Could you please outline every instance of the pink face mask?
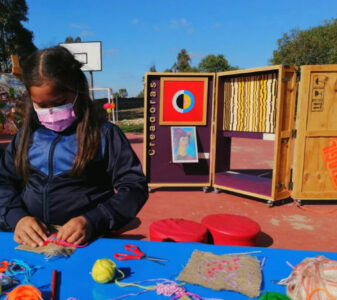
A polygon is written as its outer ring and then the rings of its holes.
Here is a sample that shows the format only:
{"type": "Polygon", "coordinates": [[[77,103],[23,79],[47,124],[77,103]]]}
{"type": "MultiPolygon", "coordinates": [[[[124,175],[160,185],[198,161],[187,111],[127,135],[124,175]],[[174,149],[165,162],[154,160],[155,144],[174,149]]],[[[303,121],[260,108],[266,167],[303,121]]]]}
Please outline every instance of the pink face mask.
{"type": "Polygon", "coordinates": [[[75,102],[55,107],[49,108],[38,109],[34,107],[35,112],[36,111],[38,118],[42,125],[43,125],[47,128],[57,132],[61,132],[72,125],[76,119],[77,119],[73,109],[73,106],[77,99],[77,94],[74,101],[75,102]]]}

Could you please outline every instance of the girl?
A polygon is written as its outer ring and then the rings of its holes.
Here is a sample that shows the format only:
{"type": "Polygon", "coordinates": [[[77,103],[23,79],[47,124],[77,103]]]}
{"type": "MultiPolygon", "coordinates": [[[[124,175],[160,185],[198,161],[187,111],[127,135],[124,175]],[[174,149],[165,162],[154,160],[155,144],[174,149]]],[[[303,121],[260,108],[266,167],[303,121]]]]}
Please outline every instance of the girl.
{"type": "Polygon", "coordinates": [[[0,229],[14,231],[14,241],[35,247],[41,246],[49,234],[47,224],[61,225],[56,238],[79,245],[92,235],[96,236],[113,229],[118,229],[134,218],[147,199],[148,187],[139,161],[126,138],[116,125],[105,122],[99,122],[94,112],[86,78],[81,69],[81,65],[66,48],[58,46],[33,53],[23,64],[23,79],[30,96],[26,104],[26,111],[23,125],[3,154],[0,161],[0,229]]]}

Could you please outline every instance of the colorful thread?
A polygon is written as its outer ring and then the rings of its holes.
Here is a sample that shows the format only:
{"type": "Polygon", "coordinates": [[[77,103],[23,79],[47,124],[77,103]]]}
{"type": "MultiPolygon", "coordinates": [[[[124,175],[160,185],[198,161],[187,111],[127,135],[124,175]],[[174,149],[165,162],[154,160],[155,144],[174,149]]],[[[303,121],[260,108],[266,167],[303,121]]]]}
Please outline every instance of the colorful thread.
{"type": "Polygon", "coordinates": [[[15,259],[12,261],[8,263],[10,264],[6,267],[5,274],[10,276],[14,276],[18,274],[24,274],[25,278],[24,282],[29,283],[32,275],[36,270],[42,268],[39,266],[30,267],[26,262],[19,260],[15,259]]]}
{"type": "Polygon", "coordinates": [[[208,277],[212,278],[214,277],[216,273],[215,271],[220,270],[220,271],[225,270],[230,271],[237,270],[239,267],[238,263],[239,259],[238,257],[235,257],[230,260],[221,260],[211,261],[206,264],[207,269],[206,273],[208,277]],[[214,264],[214,267],[210,267],[213,266],[214,264]]]}
{"type": "Polygon", "coordinates": [[[8,267],[10,263],[7,261],[1,261],[0,264],[0,273],[4,273],[5,272],[7,267],[8,267]]]}
{"type": "MultiPolygon", "coordinates": [[[[140,281],[128,283],[121,283],[115,280],[116,284],[121,287],[133,286],[145,289],[146,290],[131,294],[126,294],[109,300],[116,300],[131,296],[137,296],[146,292],[152,291],[156,291],[158,295],[162,295],[171,297],[172,296],[171,300],[179,298],[186,295],[192,297],[193,300],[222,300],[217,298],[205,298],[193,293],[187,292],[185,288],[182,287],[182,284],[179,284],[174,281],[168,279],[161,278],[157,279],[151,279],[140,281]],[[145,286],[139,285],[139,283],[148,282],[152,282],[157,280],[156,286],[145,286]],[[157,282],[162,281],[164,282],[157,282]]],[[[117,268],[116,271],[120,272],[124,276],[123,272],[117,268]]]]}
{"type": "Polygon", "coordinates": [[[267,257],[263,257],[262,261],[260,265],[260,269],[262,270],[264,266],[266,258],[267,257]]]}
{"type": "Polygon", "coordinates": [[[294,266],[288,261],[286,261],[286,264],[293,269],[294,269],[294,266]]]}
{"type": "Polygon", "coordinates": [[[157,282],[157,286],[156,290],[158,295],[171,296],[174,294],[182,294],[186,293],[186,290],[180,285],[175,282],[171,282],[170,284],[158,283],[157,282]]]}
{"type": "Polygon", "coordinates": [[[58,240],[56,239],[57,235],[56,233],[48,237],[48,239],[44,241],[44,246],[49,245],[47,244],[52,243],[61,246],[65,247],[69,247],[82,248],[87,246],[89,244],[87,243],[80,245],[78,245],[61,240],[58,240]]]}
{"type": "Polygon", "coordinates": [[[104,283],[112,281],[113,279],[117,286],[122,287],[127,287],[131,286],[136,287],[143,289],[144,290],[137,293],[122,295],[109,300],[116,300],[131,296],[137,296],[144,293],[151,291],[156,291],[158,295],[173,296],[171,299],[176,299],[181,297],[185,295],[190,296],[195,300],[221,300],[214,298],[204,298],[196,294],[191,293],[186,291],[182,286],[182,285],[170,280],[162,278],[156,279],[151,279],[140,281],[125,283],[119,281],[125,278],[125,274],[121,270],[117,268],[116,264],[110,259],[101,259],[96,261],[93,267],[92,272],[92,276],[94,280],[100,283],[104,283]],[[148,286],[140,285],[140,283],[147,282],[152,282],[155,281],[157,285],[148,286]],[[116,272],[120,273],[120,277],[116,277],[116,272]]]}
{"type": "Polygon", "coordinates": [[[312,290],[308,295],[306,299],[307,300],[311,300],[312,296],[317,292],[321,291],[325,292],[327,296],[328,296],[330,300],[335,300],[335,298],[328,292],[329,291],[323,288],[316,288],[312,290]]]}
{"type": "Polygon", "coordinates": [[[5,299],[6,300],[18,300],[22,299],[37,300],[42,300],[42,294],[40,290],[31,285],[21,285],[17,287],[10,292],[8,294],[5,299]]]}
{"type": "Polygon", "coordinates": [[[138,287],[147,290],[155,290],[156,288],[156,286],[144,286],[137,284],[142,282],[143,281],[138,282],[124,283],[119,282],[119,280],[121,280],[125,278],[125,275],[120,269],[116,268],[116,271],[120,273],[121,275],[121,277],[115,279],[115,283],[120,287],[124,287],[131,286],[138,287]]]}

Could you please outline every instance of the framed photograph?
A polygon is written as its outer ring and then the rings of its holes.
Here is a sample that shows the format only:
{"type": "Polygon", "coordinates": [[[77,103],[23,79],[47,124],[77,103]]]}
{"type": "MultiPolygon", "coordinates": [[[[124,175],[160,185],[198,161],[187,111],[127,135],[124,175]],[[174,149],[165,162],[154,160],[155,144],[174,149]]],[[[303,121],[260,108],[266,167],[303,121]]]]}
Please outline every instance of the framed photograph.
{"type": "Polygon", "coordinates": [[[192,127],[171,127],[171,136],[172,158],[172,163],[197,163],[198,161],[197,136],[196,138],[196,129],[193,125],[192,127]]]}
{"type": "Polygon", "coordinates": [[[207,107],[207,101],[208,79],[207,77],[161,77],[160,86],[160,119],[159,121],[160,125],[206,125],[207,107]]]}

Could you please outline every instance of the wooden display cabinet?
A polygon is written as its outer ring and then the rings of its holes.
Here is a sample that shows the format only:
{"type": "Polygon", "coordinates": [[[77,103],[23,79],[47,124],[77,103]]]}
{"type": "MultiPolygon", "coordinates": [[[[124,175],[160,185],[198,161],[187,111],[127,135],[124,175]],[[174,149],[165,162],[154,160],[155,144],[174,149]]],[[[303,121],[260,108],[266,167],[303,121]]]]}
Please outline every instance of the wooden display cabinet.
{"type": "Polygon", "coordinates": [[[215,189],[221,189],[231,191],[266,200],[271,207],[275,201],[290,198],[295,199],[299,204],[303,200],[337,200],[337,194],[337,65],[316,65],[314,66],[301,66],[297,71],[294,67],[274,66],[219,73],[217,79],[215,108],[214,135],[212,184],[215,189]],[[260,175],[259,170],[254,174],[245,170],[233,171],[230,167],[231,141],[233,137],[263,139],[266,133],[274,136],[274,145],[273,164],[270,177],[266,178],[260,175]],[[268,105],[268,93],[260,89],[251,106],[258,105],[259,102],[267,105],[256,115],[256,123],[260,124],[263,117],[267,120],[276,120],[267,126],[250,128],[253,110],[246,107],[252,98],[249,91],[254,91],[253,87],[258,81],[262,87],[264,80],[272,76],[276,77],[277,93],[272,97],[273,107],[266,112],[268,105]],[[246,114],[244,119],[239,121],[239,114],[234,113],[242,111],[246,114]]]}
{"type": "Polygon", "coordinates": [[[271,207],[275,202],[293,198],[299,203],[303,200],[337,200],[337,65],[302,66],[298,68],[279,65],[217,73],[146,73],[145,80],[144,169],[150,187],[171,186],[214,188],[216,192],[220,190],[230,191],[265,200],[271,207]],[[180,82],[202,80],[207,83],[207,91],[204,97],[205,103],[205,115],[203,119],[184,123],[166,121],[163,115],[163,84],[164,80],[180,82]],[[236,169],[231,166],[232,143],[238,140],[258,143],[273,139],[271,163],[269,169],[245,168],[236,169]],[[172,161],[172,144],[170,132],[171,126],[195,126],[198,145],[198,163],[176,163],[172,161]]]}
{"type": "Polygon", "coordinates": [[[212,130],[214,111],[215,73],[167,73],[151,72],[145,74],[144,105],[144,152],[143,168],[149,184],[150,189],[154,187],[201,187],[206,191],[211,187],[211,172],[212,130]],[[175,161],[173,153],[174,136],[172,132],[178,128],[186,129],[186,127],[192,128],[196,132],[195,139],[197,146],[196,161],[192,162],[183,160],[175,161]]]}
{"type": "Polygon", "coordinates": [[[288,187],[291,175],[290,170],[292,154],[292,139],[296,93],[296,72],[293,67],[275,66],[257,68],[218,73],[216,91],[213,151],[213,163],[212,182],[216,192],[221,189],[239,193],[267,200],[269,205],[273,205],[273,201],[288,198],[290,194],[288,187]],[[262,140],[266,137],[274,139],[273,164],[271,170],[231,170],[230,163],[232,138],[262,140]],[[267,172],[270,176],[264,176],[267,172]]]}

